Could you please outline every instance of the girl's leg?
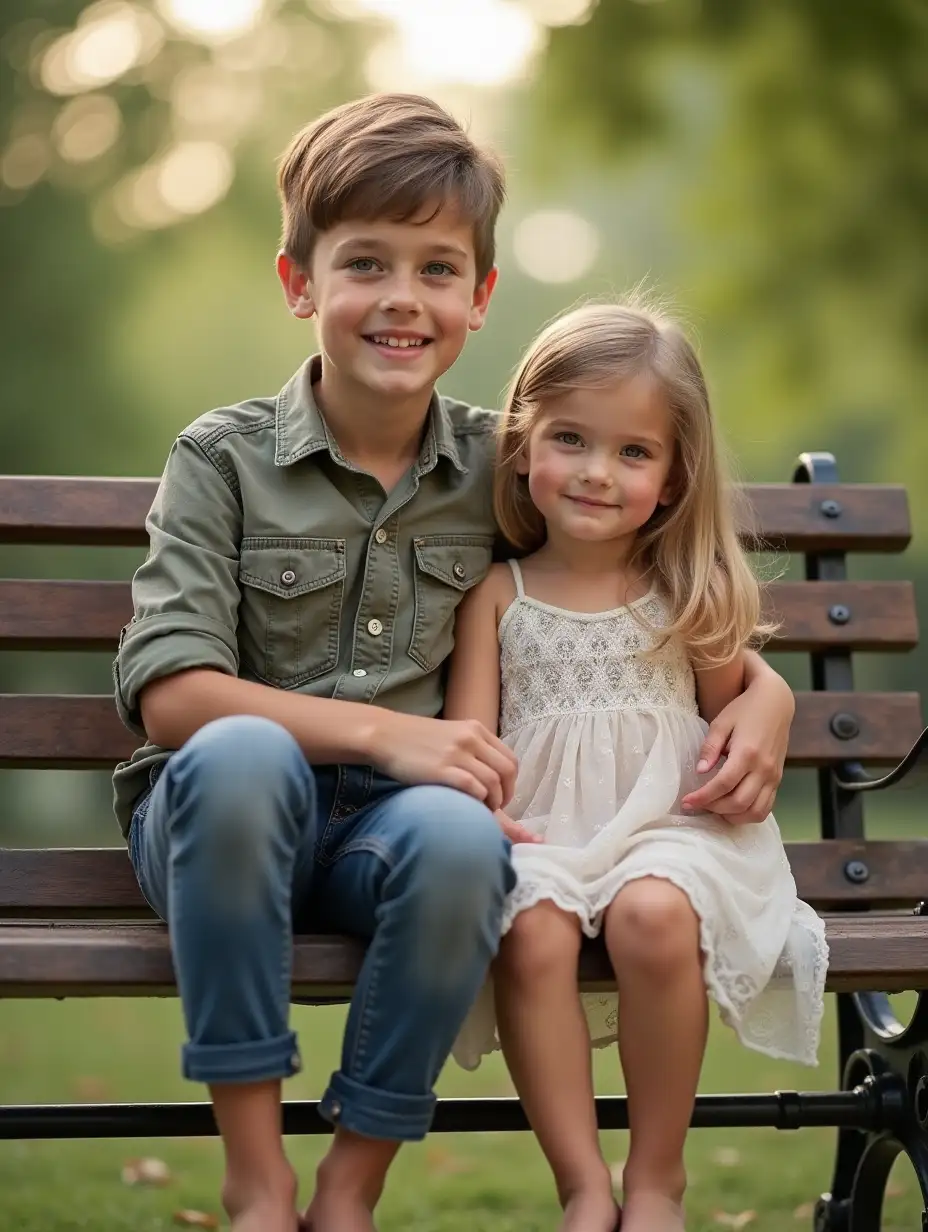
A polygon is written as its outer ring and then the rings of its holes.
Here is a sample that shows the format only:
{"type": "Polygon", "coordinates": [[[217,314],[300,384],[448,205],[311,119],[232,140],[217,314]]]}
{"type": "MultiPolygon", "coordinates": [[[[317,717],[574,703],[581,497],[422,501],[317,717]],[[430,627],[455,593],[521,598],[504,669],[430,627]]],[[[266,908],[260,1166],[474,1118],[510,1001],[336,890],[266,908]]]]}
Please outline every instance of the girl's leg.
{"type": "Polygon", "coordinates": [[[503,1052],[530,1122],[554,1174],[564,1213],[562,1232],[613,1232],[618,1214],[609,1171],[600,1151],[594,1107],[589,1035],[577,991],[577,967],[581,936],[578,920],[546,901],[520,914],[501,945],[494,969],[496,1009],[503,1052]]]}
{"type": "Polygon", "coordinates": [[[706,1043],[708,1008],[702,970],[698,920],[685,894],[667,880],[650,877],[627,883],[606,912],[605,937],[619,987],[619,1046],[629,1103],[630,1150],[624,1173],[623,1232],[683,1232],[682,1200],[686,1182],[683,1153],[706,1043]]]}

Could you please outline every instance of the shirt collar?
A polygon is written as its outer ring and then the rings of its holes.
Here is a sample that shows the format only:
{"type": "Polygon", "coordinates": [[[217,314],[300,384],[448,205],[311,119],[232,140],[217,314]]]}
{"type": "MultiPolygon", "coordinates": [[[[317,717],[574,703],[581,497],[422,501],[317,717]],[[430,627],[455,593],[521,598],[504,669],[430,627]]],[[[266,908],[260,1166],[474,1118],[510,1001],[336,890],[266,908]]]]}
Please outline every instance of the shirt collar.
{"type": "MultiPolygon", "coordinates": [[[[313,383],[321,376],[321,355],[314,355],[305,362],[278,394],[276,405],[276,439],[275,464],[284,468],[320,450],[327,450],[335,461],[343,465],[347,464],[328,428],[313,395],[313,383]]],[[[451,421],[437,393],[433,392],[428,413],[428,423],[420,452],[417,470],[420,475],[434,469],[439,455],[446,457],[459,472],[466,473],[467,469],[461,459],[451,421]]]]}

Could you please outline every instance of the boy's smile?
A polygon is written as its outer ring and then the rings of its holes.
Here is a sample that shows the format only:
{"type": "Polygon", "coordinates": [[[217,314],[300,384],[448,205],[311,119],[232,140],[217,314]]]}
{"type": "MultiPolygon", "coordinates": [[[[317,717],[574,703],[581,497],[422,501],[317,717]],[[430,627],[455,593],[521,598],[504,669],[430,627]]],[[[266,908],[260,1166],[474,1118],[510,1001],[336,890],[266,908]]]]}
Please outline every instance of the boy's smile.
{"type": "Polygon", "coordinates": [[[322,407],[360,413],[367,402],[376,411],[415,405],[424,413],[436,381],[454,363],[463,348],[468,331],[481,328],[497,273],[493,270],[483,282],[477,283],[473,225],[450,206],[437,210],[425,209],[418,218],[401,222],[381,220],[346,220],[319,235],[309,271],[303,275],[283,256],[278,259],[278,269],[291,310],[299,317],[316,316],[323,361],[320,400],[322,407]]]}

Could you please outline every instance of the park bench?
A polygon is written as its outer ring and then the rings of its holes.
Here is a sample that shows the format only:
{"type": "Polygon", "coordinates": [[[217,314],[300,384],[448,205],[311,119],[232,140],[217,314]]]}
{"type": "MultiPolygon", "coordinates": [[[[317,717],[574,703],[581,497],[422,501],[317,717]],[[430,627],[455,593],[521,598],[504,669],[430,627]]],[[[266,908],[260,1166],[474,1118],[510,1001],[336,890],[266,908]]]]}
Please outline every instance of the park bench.
{"type": "MultiPolygon", "coordinates": [[[[928,1206],[928,996],[922,995],[907,1027],[898,1022],[886,993],[928,988],[928,841],[867,841],[863,821],[863,793],[894,785],[920,760],[922,716],[917,692],[869,693],[854,690],[853,652],[910,650],[918,640],[913,586],[907,581],[848,581],[845,554],[902,552],[911,538],[906,494],[899,486],[841,485],[830,454],[802,455],[793,483],[749,486],[753,514],[741,529],[750,547],[804,555],[806,580],[773,583],[768,602],[783,623],[772,649],[807,653],[813,687],[798,694],[788,764],[817,768],[821,840],[788,845],[800,893],[826,920],[831,958],[828,989],[837,994],[841,1073],[834,1092],[702,1095],[696,1103],[693,1126],[835,1126],[839,1143],[831,1189],[818,1202],[814,1219],[817,1232],[878,1230],[886,1179],[898,1153],[910,1155],[928,1206]],[[863,765],[894,768],[875,779],[863,765]]],[[[176,993],[166,929],[153,918],[136,885],[123,845],[109,849],[0,849],[0,998],[170,996],[176,993]]],[[[0,543],[25,545],[142,546],[147,542],[143,523],[157,487],[151,479],[0,477],[0,543]]],[[[54,650],[114,651],[121,628],[133,614],[128,581],[0,580],[0,650],[37,654],[54,650]]],[[[111,696],[0,694],[0,767],[109,767],[132,752],[135,738],[119,723],[111,696]]],[[[216,1130],[208,1103],[0,1107],[0,1139],[212,1134],[216,1130]]],[[[357,941],[333,936],[299,936],[294,943],[293,996],[322,1005],[349,997],[363,953],[357,941]]],[[[436,1130],[524,1129],[526,1122],[516,1099],[466,1099],[439,1101],[436,1130]]],[[[320,1133],[329,1129],[310,1100],[285,1105],[287,1133],[320,1133]]],[[[589,990],[610,985],[604,951],[592,946],[582,957],[581,980],[589,990]]],[[[624,1099],[601,1098],[597,1110],[604,1129],[627,1126],[624,1099]]]]}

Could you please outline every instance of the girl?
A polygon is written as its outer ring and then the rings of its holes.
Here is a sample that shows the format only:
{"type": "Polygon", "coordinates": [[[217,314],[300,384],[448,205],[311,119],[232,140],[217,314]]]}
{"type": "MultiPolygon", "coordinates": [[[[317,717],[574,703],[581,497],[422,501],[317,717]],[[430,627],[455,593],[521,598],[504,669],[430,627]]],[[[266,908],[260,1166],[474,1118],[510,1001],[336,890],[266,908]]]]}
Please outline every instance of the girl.
{"type": "Polygon", "coordinates": [[[744,1043],[769,1055],[815,1064],[827,961],[823,923],[798,897],[776,823],[738,824],[737,819],[686,811],[705,765],[696,762],[709,722],[742,690],[745,647],[772,631],[760,622],[759,589],[736,539],[731,494],[722,473],[704,378],[692,346],[673,321],[633,306],[593,305],[558,319],[535,341],[514,377],[501,429],[495,496],[499,526],[525,559],[497,565],[461,606],[444,715],[481,719],[515,751],[521,767],[505,824],[520,823],[526,839],[512,849],[519,881],[507,904],[495,983],[477,1004],[455,1052],[465,1066],[500,1044],[533,1127],[552,1168],[564,1214],[562,1232],[613,1232],[619,1216],[597,1137],[589,1046],[618,1040],[628,1096],[630,1151],[624,1174],[623,1232],[682,1232],[683,1150],[707,1036],[707,990],[744,1043]],[[578,997],[577,966],[582,937],[602,934],[615,972],[621,1015],[613,997],[578,997]]]}

